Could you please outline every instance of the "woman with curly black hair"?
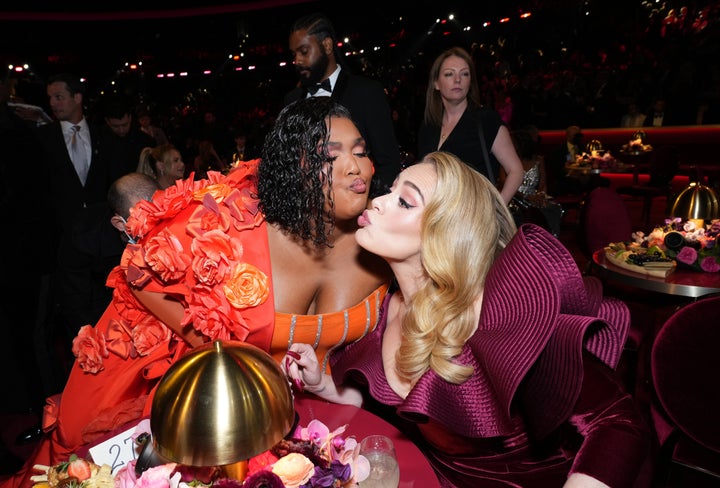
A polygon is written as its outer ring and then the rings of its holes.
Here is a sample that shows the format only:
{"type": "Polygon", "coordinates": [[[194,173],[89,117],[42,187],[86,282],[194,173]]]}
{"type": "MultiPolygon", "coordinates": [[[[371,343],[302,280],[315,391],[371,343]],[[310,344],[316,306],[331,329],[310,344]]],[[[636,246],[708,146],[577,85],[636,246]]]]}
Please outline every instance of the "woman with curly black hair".
{"type": "Polygon", "coordinates": [[[297,101],[284,109],[266,137],[258,170],[258,190],[259,208],[267,224],[275,303],[275,326],[270,351],[279,361],[290,344],[303,341],[302,337],[314,344],[323,359],[328,350],[353,342],[375,326],[377,299],[381,299],[391,278],[389,268],[383,260],[359,247],[353,233],[359,228],[357,219],[367,207],[370,184],[374,169],[363,140],[347,109],[328,97],[315,97],[297,101]],[[366,305],[372,314],[366,316],[366,305]]]}
{"type": "Polygon", "coordinates": [[[314,345],[323,364],[329,351],[339,349],[374,330],[390,278],[389,267],[377,257],[361,249],[354,238],[359,216],[366,209],[373,168],[365,143],[347,110],[326,96],[298,101],[284,108],[266,139],[261,161],[239,162],[227,176],[211,171],[207,179],[195,180],[192,175],[133,208],[125,228],[138,242],[127,246],[120,264],[108,277],[108,285],[114,288],[113,301],[95,326],[85,325],[72,343],[76,360],[61,398],[51,398],[46,409],[46,436],[23,469],[2,486],[31,486],[29,475],[34,464],[54,465],[124,424],[149,415],[154,390],[166,370],[193,347],[214,340],[239,340],[256,345],[280,360],[295,341],[314,345]]]}

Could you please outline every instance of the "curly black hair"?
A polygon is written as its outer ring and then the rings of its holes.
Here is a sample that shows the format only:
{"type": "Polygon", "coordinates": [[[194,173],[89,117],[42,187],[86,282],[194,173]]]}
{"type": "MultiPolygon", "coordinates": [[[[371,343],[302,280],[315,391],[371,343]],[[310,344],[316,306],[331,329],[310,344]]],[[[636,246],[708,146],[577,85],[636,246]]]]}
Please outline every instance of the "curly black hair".
{"type": "Polygon", "coordinates": [[[273,127],[265,138],[258,170],[258,191],[259,205],[268,223],[278,224],[280,228],[304,241],[309,241],[318,248],[332,247],[330,237],[334,228],[334,203],[331,196],[333,162],[327,151],[329,132],[326,122],[329,117],[351,118],[350,112],[342,105],[328,97],[313,97],[297,101],[285,107],[279,114],[273,127]],[[326,200],[331,211],[326,212],[326,200]]]}

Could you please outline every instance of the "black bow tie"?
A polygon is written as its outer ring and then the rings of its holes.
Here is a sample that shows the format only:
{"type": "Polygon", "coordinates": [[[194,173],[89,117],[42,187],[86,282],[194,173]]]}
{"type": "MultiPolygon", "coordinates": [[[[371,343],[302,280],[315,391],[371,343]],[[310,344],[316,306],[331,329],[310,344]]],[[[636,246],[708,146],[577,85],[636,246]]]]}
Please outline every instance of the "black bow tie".
{"type": "Polygon", "coordinates": [[[309,93],[313,95],[317,93],[319,89],[323,89],[327,91],[327,92],[331,92],[331,86],[329,78],[322,81],[322,82],[317,84],[313,86],[310,86],[307,88],[309,93]]]}

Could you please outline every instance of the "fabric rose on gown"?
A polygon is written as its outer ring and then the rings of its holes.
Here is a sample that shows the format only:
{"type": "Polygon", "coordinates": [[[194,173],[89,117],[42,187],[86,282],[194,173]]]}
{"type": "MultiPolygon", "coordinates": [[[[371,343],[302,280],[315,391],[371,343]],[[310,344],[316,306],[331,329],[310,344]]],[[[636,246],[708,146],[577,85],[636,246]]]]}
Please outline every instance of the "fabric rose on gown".
{"type": "Polygon", "coordinates": [[[243,252],[242,244],[239,240],[231,239],[229,235],[220,230],[211,230],[192,240],[191,249],[193,255],[192,266],[195,277],[200,285],[211,286],[226,280],[231,271],[232,262],[241,259],[243,252]]]}
{"type": "Polygon", "coordinates": [[[96,328],[90,325],[84,325],[80,330],[77,336],[73,339],[72,350],[73,354],[77,357],[80,368],[87,373],[95,374],[103,369],[103,358],[108,358],[108,351],[104,334],[99,334],[96,328]]]}

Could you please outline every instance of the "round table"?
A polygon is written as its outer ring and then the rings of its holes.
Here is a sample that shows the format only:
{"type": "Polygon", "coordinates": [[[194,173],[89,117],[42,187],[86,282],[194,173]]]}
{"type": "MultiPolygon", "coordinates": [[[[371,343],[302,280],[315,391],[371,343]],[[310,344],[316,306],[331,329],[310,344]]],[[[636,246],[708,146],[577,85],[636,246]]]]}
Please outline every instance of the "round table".
{"type": "Polygon", "coordinates": [[[365,410],[352,406],[331,403],[310,395],[297,395],[295,399],[295,408],[299,416],[299,424],[305,427],[310,420],[317,419],[324,423],[331,431],[343,425],[348,424],[344,435],[354,435],[358,442],[368,435],[377,434],[382,434],[388,437],[393,441],[400,470],[400,481],[399,488],[434,488],[440,486],[434,471],[425,457],[415,444],[389,423],[377,416],[365,410]]]}
{"type": "MultiPolygon", "coordinates": [[[[439,488],[440,484],[428,460],[414,443],[391,424],[370,412],[353,406],[330,403],[310,394],[296,394],[294,403],[299,425],[305,427],[313,419],[319,420],[332,431],[343,425],[347,425],[344,437],[352,435],[360,442],[364,437],[374,434],[383,434],[393,441],[400,470],[400,481],[399,488],[439,488]]],[[[113,467],[114,473],[130,460],[137,457],[131,437],[140,421],[135,420],[98,439],[90,446],[85,446],[76,453],[81,457],[87,457],[89,452],[95,448],[101,453],[117,458],[121,446],[130,446],[128,453],[124,454],[125,458],[106,462],[113,467]]],[[[100,465],[106,460],[95,459],[100,465]]]]}
{"type": "Polygon", "coordinates": [[[709,273],[677,268],[665,278],[655,277],[633,272],[617,266],[611,263],[606,259],[604,250],[598,250],[593,255],[592,265],[598,275],[612,281],[646,290],[672,295],[693,298],[698,298],[708,295],[720,293],[720,273],[709,273]]]}

